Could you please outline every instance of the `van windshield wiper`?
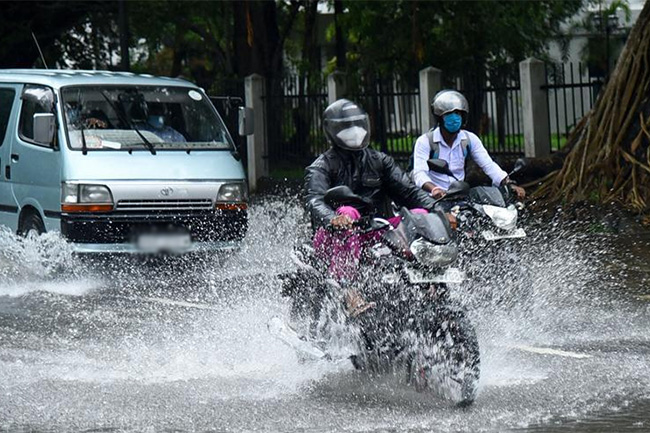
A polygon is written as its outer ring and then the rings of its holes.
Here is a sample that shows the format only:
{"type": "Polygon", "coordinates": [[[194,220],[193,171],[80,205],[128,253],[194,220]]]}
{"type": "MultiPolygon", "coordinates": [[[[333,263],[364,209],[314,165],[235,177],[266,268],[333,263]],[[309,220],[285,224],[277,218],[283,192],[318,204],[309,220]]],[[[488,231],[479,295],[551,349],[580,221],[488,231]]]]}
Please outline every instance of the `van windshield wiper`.
{"type": "Polygon", "coordinates": [[[121,121],[125,123],[131,127],[139,136],[142,140],[145,145],[152,154],[152,155],[156,155],[156,151],[153,144],[146,138],[131,120],[126,118],[116,107],[114,104],[106,94],[104,89],[100,91],[100,92],[104,98],[119,117],[121,121]]]}
{"type": "Polygon", "coordinates": [[[85,155],[88,153],[87,149],[87,145],[85,137],[84,130],[83,120],[81,120],[79,125],[80,135],[81,133],[82,150],[82,154],[85,155]]]}

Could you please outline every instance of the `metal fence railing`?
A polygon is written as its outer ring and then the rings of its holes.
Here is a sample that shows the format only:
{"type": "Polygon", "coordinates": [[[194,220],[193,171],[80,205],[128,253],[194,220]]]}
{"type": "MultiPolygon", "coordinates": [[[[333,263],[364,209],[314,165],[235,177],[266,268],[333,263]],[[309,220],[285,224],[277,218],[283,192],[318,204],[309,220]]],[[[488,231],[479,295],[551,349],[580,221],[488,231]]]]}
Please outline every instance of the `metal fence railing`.
{"type": "MultiPolygon", "coordinates": [[[[271,169],[284,165],[303,166],[327,149],[328,145],[321,126],[322,114],[328,103],[326,80],[323,76],[303,77],[296,75],[288,75],[274,83],[268,83],[264,100],[268,145],[268,158],[271,169]]],[[[348,98],[358,103],[369,113],[371,124],[371,146],[389,154],[402,164],[409,160],[415,140],[423,133],[421,123],[421,110],[429,110],[429,105],[420,107],[420,91],[417,84],[397,75],[386,76],[368,75],[355,78],[349,86],[348,98]]],[[[519,71],[512,69],[500,79],[491,81],[489,70],[487,79],[481,85],[465,86],[460,78],[445,84],[460,90],[469,100],[473,118],[468,128],[479,135],[488,151],[494,154],[518,155],[524,153],[523,112],[519,71]]],[[[555,151],[562,146],[569,132],[591,108],[602,85],[601,81],[590,76],[587,67],[580,63],[546,64],[546,84],[541,87],[547,91],[549,108],[550,148],[555,151]]]]}
{"type": "Polygon", "coordinates": [[[399,76],[382,77],[378,76],[370,76],[361,81],[350,97],[361,105],[369,114],[371,125],[371,146],[391,155],[400,163],[405,164],[410,157],[415,142],[419,135],[423,133],[421,129],[421,112],[419,98],[419,88],[410,85],[399,76]]]}
{"type": "Polygon", "coordinates": [[[289,165],[304,165],[327,148],[326,141],[321,125],[322,114],[327,105],[327,89],[325,81],[320,77],[309,79],[295,75],[289,75],[282,78],[279,82],[267,87],[267,94],[265,98],[265,113],[269,153],[267,157],[271,168],[289,165]]]}
{"type": "MultiPolygon", "coordinates": [[[[269,150],[268,158],[272,169],[287,164],[306,164],[329,147],[322,128],[322,115],[328,104],[325,80],[320,78],[310,82],[293,74],[283,78],[275,88],[268,91],[265,100],[265,109],[269,150]]],[[[382,78],[377,76],[359,82],[348,97],[362,106],[369,114],[371,126],[371,146],[392,155],[399,162],[406,162],[411,154],[414,142],[421,133],[419,89],[406,86],[398,77],[382,78]]]]}
{"type": "Polygon", "coordinates": [[[486,148],[490,153],[513,154],[524,154],[522,103],[518,69],[513,65],[512,69],[502,69],[499,76],[493,75],[497,72],[486,71],[485,81],[478,77],[473,77],[468,83],[460,77],[446,84],[460,90],[468,98],[470,112],[468,129],[477,134],[486,148]]]}
{"type": "Polygon", "coordinates": [[[549,110],[550,142],[551,150],[556,151],[562,147],[571,131],[584,115],[590,111],[603,84],[600,78],[591,77],[588,67],[582,63],[565,63],[555,64],[546,64],[547,85],[541,87],[547,91],[549,110]]]}

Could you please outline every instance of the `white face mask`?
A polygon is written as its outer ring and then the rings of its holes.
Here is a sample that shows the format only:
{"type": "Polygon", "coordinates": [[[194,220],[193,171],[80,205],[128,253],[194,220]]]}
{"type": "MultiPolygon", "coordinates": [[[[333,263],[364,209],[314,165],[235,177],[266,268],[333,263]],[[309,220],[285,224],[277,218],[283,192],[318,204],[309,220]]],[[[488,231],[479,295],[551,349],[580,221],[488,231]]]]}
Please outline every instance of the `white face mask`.
{"type": "Polygon", "coordinates": [[[343,130],[339,132],[336,136],[343,141],[348,148],[352,149],[356,149],[361,148],[365,137],[367,135],[367,131],[365,129],[358,126],[354,126],[343,130]]]}

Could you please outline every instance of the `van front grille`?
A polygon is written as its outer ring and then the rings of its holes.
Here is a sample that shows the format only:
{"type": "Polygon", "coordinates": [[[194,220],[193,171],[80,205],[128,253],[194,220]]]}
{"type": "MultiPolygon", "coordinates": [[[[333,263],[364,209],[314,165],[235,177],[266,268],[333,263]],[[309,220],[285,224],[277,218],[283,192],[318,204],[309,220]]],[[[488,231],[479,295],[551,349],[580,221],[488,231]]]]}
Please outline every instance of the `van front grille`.
{"type": "Polygon", "coordinates": [[[181,199],[177,200],[119,200],[115,208],[116,211],[176,211],[209,210],[214,208],[212,200],[208,199],[181,199]]]}

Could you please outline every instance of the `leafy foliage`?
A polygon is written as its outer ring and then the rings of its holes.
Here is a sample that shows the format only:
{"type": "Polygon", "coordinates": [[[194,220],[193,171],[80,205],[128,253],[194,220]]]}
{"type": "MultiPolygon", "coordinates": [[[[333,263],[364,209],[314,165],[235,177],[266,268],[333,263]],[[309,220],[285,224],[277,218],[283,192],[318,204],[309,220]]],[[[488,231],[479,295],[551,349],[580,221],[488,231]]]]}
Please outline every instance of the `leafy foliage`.
{"type": "Polygon", "coordinates": [[[487,66],[491,68],[510,64],[531,55],[539,55],[564,20],[576,13],[584,5],[582,0],[543,0],[532,2],[492,1],[415,1],[399,0],[394,2],[350,1],[345,3],[349,12],[345,17],[345,25],[349,35],[349,50],[348,57],[356,69],[406,73],[420,68],[425,65],[434,65],[454,75],[461,75],[469,68],[487,66]]]}

